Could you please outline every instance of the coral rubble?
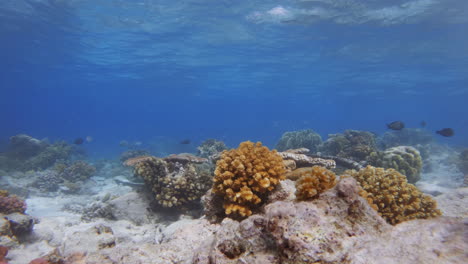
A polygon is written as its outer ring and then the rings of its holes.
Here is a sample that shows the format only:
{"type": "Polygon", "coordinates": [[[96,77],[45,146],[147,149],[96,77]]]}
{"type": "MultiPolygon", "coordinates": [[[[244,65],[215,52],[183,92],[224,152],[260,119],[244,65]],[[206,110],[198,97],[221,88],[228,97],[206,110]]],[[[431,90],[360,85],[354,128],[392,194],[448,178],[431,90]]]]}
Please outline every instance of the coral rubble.
{"type": "Polygon", "coordinates": [[[253,210],[261,205],[265,195],[273,190],[280,180],[284,179],[285,170],[281,156],[275,150],[271,151],[259,142],[255,143],[247,141],[241,143],[238,148],[223,152],[220,159],[217,161],[214,180],[213,192],[224,199],[224,207],[226,215],[233,218],[244,218],[252,214],[253,210]]]}
{"type": "Polygon", "coordinates": [[[349,170],[345,172],[344,176],[352,176],[359,182],[363,190],[367,192],[367,197],[370,202],[377,206],[379,214],[388,222],[393,225],[406,221],[414,219],[425,219],[433,217],[440,216],[441,212],[437,208],[436,202],[429,196],[425,195],[413,185],[408,183],[406,177],[393,169],[376,168],[368,165],[367,167],[359,171],[349,170]]]}

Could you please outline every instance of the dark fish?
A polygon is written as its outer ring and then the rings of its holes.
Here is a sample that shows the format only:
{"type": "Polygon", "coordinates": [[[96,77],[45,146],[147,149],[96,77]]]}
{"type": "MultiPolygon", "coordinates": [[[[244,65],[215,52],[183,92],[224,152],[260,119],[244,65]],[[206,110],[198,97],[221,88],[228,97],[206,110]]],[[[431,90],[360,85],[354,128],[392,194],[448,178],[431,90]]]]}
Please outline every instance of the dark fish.
{"type": "Polygon", "coordinates": [[[180,140],[180,144],[190,144],[191,143],[190,139],[185,139],[181,141],[180,140]]]}
{"type": "Polygon", "coordinates": [[[84,143],[84,139],[82,138],[76,138],[73,142],[74,144],[79,145],[83,144],[84,143]]]}
{"type": "Polygon", "coordinates": [[[426,128],[427,123],[425,121],[421,121],[420,126],[424,128],[425,126],[426,128]]]}
{"type": "Polygon", "coordinates": [[[387,124],[387,126],[389,129],[396,130],[400,130],[404,128],[405,126],[403,122],[401,121],[395,121],[389,124],[387,124]]]}
{"type": "Polygon", "coordinates": [[[445,128],[443,129],[442,129],[438,131],[436,131],[436,133],[442,136],[446,137],[450,137],[454,135],[454,130],[451,128],[445,128]]]}

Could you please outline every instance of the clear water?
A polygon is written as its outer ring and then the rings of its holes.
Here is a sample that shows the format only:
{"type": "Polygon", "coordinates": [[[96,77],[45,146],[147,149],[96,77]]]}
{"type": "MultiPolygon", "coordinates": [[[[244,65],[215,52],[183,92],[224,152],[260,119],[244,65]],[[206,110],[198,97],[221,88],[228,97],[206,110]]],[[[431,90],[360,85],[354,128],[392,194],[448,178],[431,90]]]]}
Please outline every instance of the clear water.
{"type": "Polygon", "coordinates": [[[193,0],[182,1],[164,0],[1,0],[0,5],[0,137],[5,141],[12,135],[26,133],[38,138],[64,139],[70,142],[77,137],[93,136],[94,142],[85,145],[91,155],[99,157],[115,156],[122,151],[119,140],[140,141],[145,145],[163,145],[175,152],[190,152],[205,138],[219,138],[232,147],[249,138],[273,147],[283,132],[307,128],[315,129],[325,140],[328,133],[340,133],[345,129],[357,129],[383,133],[386,129],[385,123],[400,119],[410,127],[418,127],[423,119],[431,131],[446,127],[454,128],[456,135],[451,138],[437,137],[440,142],[458,146],[468,146],[468,23],[468,1],[462,0],[307,0],[263,1],[193,0]],[[179,141],[189,137],[194,144],[180,146],[179,141]]]}

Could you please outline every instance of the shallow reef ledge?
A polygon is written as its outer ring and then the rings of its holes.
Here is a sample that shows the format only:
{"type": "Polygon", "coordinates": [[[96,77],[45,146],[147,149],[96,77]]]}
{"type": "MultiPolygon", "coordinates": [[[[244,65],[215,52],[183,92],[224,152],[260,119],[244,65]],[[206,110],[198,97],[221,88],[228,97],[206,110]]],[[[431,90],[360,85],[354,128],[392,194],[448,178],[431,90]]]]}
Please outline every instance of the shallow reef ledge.
{"type": "Polygon", "coordinates": [[[466,218],[444,217],[407,221],[393,226],[387,223],[359,194],[359,189],[355,178],[343,178],[332,188],[322,193],[314,200],[297,202],[294,195],[294,182],[287,180],[282,181],[268,197],[268,202],[259,212],[248,217],[241,221],[225,218],[219,223],[209,223],[207,216],[200,219],[182,219],[167,225],[148,223],[134,225],[126,220],[111,221],[102,219],[89,223],[83,223],[78,219],[64,218],[44,219],[35,226],[34,236],[38,241],[46,241],[11,250],[9,257],[19,260],[29,246],[35,247],[42,252],[57,250],[70,264],[81,263],[92,263],[109,264],[114,263],[137,264],[145,263],[160,264],[172,263],[219,264],[249,263],[296,263],[399,263],[467,263],[468,256],[466,252],[468,232],[466,218]]]}

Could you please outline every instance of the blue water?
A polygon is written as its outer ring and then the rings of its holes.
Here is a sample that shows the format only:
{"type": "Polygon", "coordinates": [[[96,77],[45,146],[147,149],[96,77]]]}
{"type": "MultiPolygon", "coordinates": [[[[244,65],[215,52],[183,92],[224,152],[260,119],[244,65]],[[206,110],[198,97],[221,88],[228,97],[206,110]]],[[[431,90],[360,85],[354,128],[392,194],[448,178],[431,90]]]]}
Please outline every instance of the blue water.
{"type": "Polygon", "coordinates": [[[194,151],[196,145],[209,137],[220,139],[232,147],[245,140],[258,140],[273,148],[283,132],[307,128],[314,129],[326,140],[327,134],[342,132],[346,129],[366,130],[381,133],[386,131],[385,124],[400,119],[410,127],[418,127],[422,120],[426,121],[428,130],[433,131],[445,127],[454,128],[456,135],[450,139],[435,135],[440,142],[456,146],[468,147],[468,0],[401,0],[381,1],[365,0],[269,1],[190,0],[184,1],[158,0],[0,0],[0,137],[4,143],[12,135],[26,133],[37,138],[64,139],[70,142],[77,137],[93,136],[94,140],[84,146],[94,157],[112,157],[124,150],[119,145],[120,140],[141,141],[144,147],[163,148],[173,152],[194,151]],[[191,145],[179,145],[179,141],[188,138],[193,141],[191,145]]]}

